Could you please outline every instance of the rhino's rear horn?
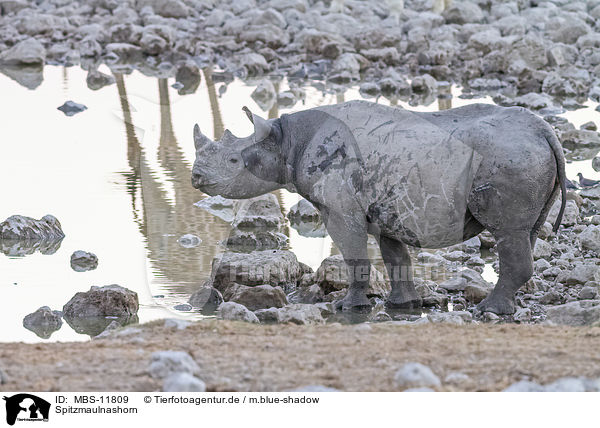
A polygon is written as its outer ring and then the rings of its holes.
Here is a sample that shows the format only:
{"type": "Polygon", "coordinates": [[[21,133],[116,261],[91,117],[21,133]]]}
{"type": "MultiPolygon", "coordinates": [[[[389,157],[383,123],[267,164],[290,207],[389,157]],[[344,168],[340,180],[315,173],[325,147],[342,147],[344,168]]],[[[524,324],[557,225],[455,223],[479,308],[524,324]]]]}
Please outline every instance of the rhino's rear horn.
{"type": "Polygon", "coordinates": [[[243,106],[242,109],[246,114],[250,121],[254,124],[253,114],[247,106],[243,106]]]}

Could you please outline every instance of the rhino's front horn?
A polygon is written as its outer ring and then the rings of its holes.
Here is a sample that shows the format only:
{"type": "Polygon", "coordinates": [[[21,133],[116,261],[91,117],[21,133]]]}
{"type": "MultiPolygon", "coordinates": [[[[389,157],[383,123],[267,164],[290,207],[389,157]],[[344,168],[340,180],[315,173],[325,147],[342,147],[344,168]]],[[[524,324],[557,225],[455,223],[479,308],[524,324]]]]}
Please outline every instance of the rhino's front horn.
{"type": "Polygon", "coordinates": [[[210,141],[206,136],[202,134],[198,125],[199,124],[195,124],[194,129],[194,139],[195,147],[197,150],[210,141]]]}

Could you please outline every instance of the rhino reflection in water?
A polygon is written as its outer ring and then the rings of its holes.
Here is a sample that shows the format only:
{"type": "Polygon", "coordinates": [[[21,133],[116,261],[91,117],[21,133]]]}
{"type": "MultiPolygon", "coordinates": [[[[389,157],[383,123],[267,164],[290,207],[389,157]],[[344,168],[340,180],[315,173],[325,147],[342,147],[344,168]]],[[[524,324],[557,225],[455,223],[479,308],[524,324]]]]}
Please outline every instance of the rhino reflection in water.
{"type": "Polygon", "coordinates": [[[212,142],[195,127],[196,158],[192,176],[193,186],[211,195],[221,195],[228,198],[249,198],[280,188],[299,193],[320,210],[330,236],[339,248],[349,269],[351,283],[346,296],[337,305],[343,309],[362,309],[370,306],[365,291],[369,282],[370,264],[367,253],[367,233],[377,238],[393,287],[387,302],[389,307],[408,308],[421,306],[421,300],[415,289],[407,246],[439,248],[462,242],[487,228],[497,240],[500,268],[499,279],[492,293],[478,305],[478,310],[504,314],[514,313],[514,293],[532,276],[532,246],[554,200],[562,189],[562,206],[555,225],[557,230],[565,206],[564,159],[561,146],[549,125],[525,109],[476,104],[434,113],[413,112],[363,101],[354,101],[285,115],[277,119],[265,120],[245,110],[254,125],[254,134],[239,139],[226,130],[220,142],[212,142]]]}

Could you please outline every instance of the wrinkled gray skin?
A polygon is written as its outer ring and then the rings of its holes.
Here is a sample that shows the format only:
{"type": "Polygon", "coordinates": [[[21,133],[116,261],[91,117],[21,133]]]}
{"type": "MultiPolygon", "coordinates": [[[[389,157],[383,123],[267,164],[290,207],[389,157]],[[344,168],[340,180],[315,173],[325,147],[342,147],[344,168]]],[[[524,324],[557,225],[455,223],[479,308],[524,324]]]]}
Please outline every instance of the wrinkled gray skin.
{"type": "Polygon", "coordinates": [[[245,109],[256,131],[247,138],[237,138],[227,131],[219,143],[212,142],[195,127],[196,159],[193,170],[192,185],[210,195],[221,195],[228,198],[251,198],[282,187],[298,193],[320,209],[328,232],[340,250],[349,268],[351,283],[346,296],[337,304],[345,310],[369,308],[366,292],[369,281],[370,264],[367,253],[367,234],[377,237],[393,288],[386,304],[393,308],[412,308],[422,305],[414,286],[408,246],[439,248],[465,241],[487,228],[497,240],[500,267],[499,280],[492,292],[477,308],[499,314],[514,313],[514,293],[532,276],[532,246],[554,200],[562,189],[562,207],[554,228],[559,226],[565,204],[564,159],[561,146],[549,125],[526,109],[478,104],[432,113],[414,112],[363,101],[352,102],[310,109],[266,121],[245,109]]]}

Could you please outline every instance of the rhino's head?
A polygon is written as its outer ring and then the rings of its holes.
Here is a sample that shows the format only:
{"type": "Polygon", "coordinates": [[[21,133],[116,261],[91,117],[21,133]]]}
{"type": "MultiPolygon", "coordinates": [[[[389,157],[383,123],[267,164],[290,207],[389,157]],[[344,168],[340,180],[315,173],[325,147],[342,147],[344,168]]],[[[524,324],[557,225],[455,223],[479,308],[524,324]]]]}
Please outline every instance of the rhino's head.
{"type": "Polygon", "coordinates": [[[194,139],[196,150],[196,157],[192,172],[192,185],[196,188],[211,196],[220,195],[227,198],[240,199],[255,197],[279,188],[284,185],[285,170],[285,161],[282,151],[282,144],[283,134],[279,119],[266,120],[252,113],[244,106],[244,110],[254,125],[254,133],[248,137],[242,138],[235,137],[229,130],[225,131],[220,141],[214,142],[202,134],[198,126],[194,126],[194,139]]]}

